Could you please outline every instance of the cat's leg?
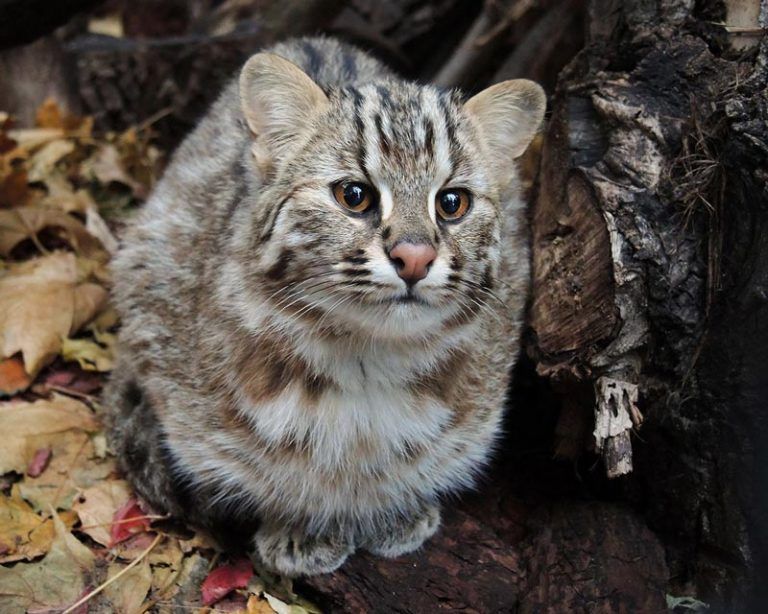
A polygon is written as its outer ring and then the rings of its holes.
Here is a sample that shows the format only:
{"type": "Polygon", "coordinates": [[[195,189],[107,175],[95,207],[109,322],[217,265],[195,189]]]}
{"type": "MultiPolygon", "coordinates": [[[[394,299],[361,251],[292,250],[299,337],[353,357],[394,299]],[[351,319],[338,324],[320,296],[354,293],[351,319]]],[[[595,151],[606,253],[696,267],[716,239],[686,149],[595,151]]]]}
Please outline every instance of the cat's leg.
{"type": "Polygon", "coordinates": [[[264,523],[255,534],[254,542],[256,554],[263,564],[272,570],[290,577],[328,573],[340,567],[354,550],[352,539],[340,532],[317,535],[309,535],[301,529],[264,523]]]}
{"type": "Polygon", "coordinates": [[[386,523],[381,529],[378,534],[368,538],[364,545],[365,549],[376,555],[389,558],[394,558],[412,552],[422,546],[425,541],[433,536],[439,527],[441,519],[439,504],[427,504],[418,512],[411,515],[399,517],[386,523]]]}

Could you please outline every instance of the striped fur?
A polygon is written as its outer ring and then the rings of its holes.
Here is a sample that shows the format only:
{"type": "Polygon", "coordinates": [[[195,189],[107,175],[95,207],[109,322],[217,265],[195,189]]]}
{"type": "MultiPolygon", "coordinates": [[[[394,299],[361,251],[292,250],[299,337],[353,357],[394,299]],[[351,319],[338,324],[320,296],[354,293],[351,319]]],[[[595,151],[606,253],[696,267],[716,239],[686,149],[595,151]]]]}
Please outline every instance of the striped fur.
{"type": "MultiPolygon", "coordinates": [[[[373,59],[335,40],[311,38],[285,42],[270,50],[307,73],[275,80],[275,90],[255,90],[253,96],[278,99],[274,111],[295,124],[290,136],[267,132],[265,111],[251,112],[247,80],[232,83],[175,155],[161,183],[126,234],[114,266],[115,298],[123,318],[119,366],[106,394],[114,446],[137,489],[154,506],[202,523],[260,520],[254,549],[268,566],[292,575],[333,570],[357,547],[391,557],[419,546],[439,525],[438,497],[471,486],[492,450],[516,353],[528,283],[527,229],[513,162],[501,166],[501,153],[484,132],[507,129],[471,112],[459,93],[401,81],[373,59]],[[385,251],[402,240],[429,242],[439,255],[409,303],[395,300],[406,291],[385,251]],[[377,212],[362,218],[349,216],[334,202],[329,185],[344,178],[370,183],[382,194],[377,212]],[[437,191],[447,185],[465,187],[475,196],[471,211],[459,224],[438,223],[433,203],[437,191]],[[282,86],[295,88],[280,99],[282,86]]],[[[542,97],[514,112],[529,114],[509,139],[529,140],[541,121],[542,97]]]]}

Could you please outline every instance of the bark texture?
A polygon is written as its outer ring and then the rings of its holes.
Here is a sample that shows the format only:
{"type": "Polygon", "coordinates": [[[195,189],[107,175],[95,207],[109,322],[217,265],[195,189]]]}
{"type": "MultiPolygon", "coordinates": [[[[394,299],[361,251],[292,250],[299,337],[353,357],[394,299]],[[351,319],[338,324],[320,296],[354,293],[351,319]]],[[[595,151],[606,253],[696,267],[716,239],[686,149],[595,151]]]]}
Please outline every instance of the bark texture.
{"type": "MultiPolygon", "coordinates": [[[[531,312],[532,344],[539,372],[557,382],[565,397],[585,387],[594,389],[593,401],[581,406],[581,418],[594,427],[593,446],[601,453],[609,477],[632,473],[620,483],[626,498],[645,512],[650,524],[667,542],[672,581],[669,592],[696,595],[724,611],[747,611],[766,599],[763,582],[766,552],[765,460],[766,418],[759,404],[765,400],[768,307],[766,289],[766,155],[768,149],[765,39],[749,51],[734,51],[725,29],[711,23],[724,17],[724,6],[714,2],[620,2],[597,0],[590,4],[588,45],[560,76],[543,152],[539,193],[534,212],[534,298],[531,312]],[[639,438],[630,436],[645,416],[639,438]]],[[[574,408],[567,402],[562,418],[572,424],[574,408]]]]}

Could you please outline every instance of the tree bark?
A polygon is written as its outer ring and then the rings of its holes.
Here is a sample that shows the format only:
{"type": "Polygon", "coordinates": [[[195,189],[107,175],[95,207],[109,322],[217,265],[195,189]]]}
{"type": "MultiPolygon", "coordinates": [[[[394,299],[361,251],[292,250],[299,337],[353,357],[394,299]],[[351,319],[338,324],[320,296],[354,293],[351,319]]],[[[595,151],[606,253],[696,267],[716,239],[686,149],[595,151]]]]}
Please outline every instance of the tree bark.
{"type": "MultiPolygon", "coordinates": [[[[651,526],[667,541],[672,578],[671,592],[692,593],[728,611],[744,611],[765,598],[766,545],[765,444],[768,422],[761,405],[767,397],[768,289],[768,202],[766,183],[768,99],[766,95],[768,40],[745,52],[734,52],[726,30],[711,23],[726,18],[719,3],[674,1],[651,3],[598,0],[591,2],[589,44],[560,76],[544,146],[538,196],[533,215],[534,296],[531,311],[531,353],[537,358],[539,373],[557,382],[565,397],[587,385],[594,389],[593,403],[582,407],[581,418],[594,428],[594,443],[610,478],[635,472],[621,481],[627,499],[644,508],[651,526]],[[638,437],[632,436],[645,415],[645,424],[638,437]]],[[[569,405],[563,419],[573,421],[573,408],[569,405]]]]}

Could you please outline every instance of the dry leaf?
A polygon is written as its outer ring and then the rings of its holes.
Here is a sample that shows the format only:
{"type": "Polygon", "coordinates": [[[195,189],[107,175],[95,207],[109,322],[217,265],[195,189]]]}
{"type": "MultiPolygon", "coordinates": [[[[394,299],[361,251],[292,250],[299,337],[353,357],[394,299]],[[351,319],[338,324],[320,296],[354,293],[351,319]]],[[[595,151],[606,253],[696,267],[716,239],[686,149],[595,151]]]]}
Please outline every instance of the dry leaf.
{"type": "MultiPolygon", "coordinates": [[[[49,142],[65,137],[65,131],[60,128],[31,128],[29,129],[18,129],[8,131],[8,136],[18,144],[19,153],[24,155],[35,150],[49,142]]],[[[18,156],[19,154],[12,152],[8,155],[18,156]]]]}
{"type": "Polygon", "coordinates": [[[79,254],[105,262],[108,258],[106,251],[98,239],[89,233],[86,228],[78,219],[58,209],[36,205],[0,211],[0,254],[5,256],[9,255],[15,246],[26,239],[31,239],[39,246],[38,234],[45,229],[53,229],[79,254]]]}
{"type": "MultiPolygon", "coordinates": [[[[14,402],[0,406],[0,433],[3,433],[3,444],[0,448],[0,474],[12,471],[23,473],[37,450],[45,446],[40,439],[75,429],[84,432],[93,432],[99,429],[99,425],[90,409],[82,403],[67,397],[56,395],[50,400],[39,400],[33,403],[25,402],[14,402]]],[[[56,451],[55,446],[53,450],[54,458],[52,465],[56,462],[56,451]]]]}
{"type": "Polygon", "coordinates": [[[26,372],[33,375],[60,351],[62,340],[75,332],[97,314],[106,305],[107,291],[99,285],[82,281],[78,274],[76,258],[71,254],[59,252],[10,267],[4,274],[0,274],[0,358],[10,356],[20,351],[23,356],[26,372]]]}
{"type": "Polygon", "coordinates": [[[82,118],[71,114],[61,109],[59,105],[53,98],[49,97],[43,103],[36,111],[36,126],[39,128],[56,128],[71,131],[79,130],[85,134],[90,134],[91,127],[93,122],[92,118],[82,118]]]}
{"type": "MultiPolygon", "coordinates": [[[[51,518],[44,518],[38,514],[21,498],[18,487],[14,486],[9,496],[0,496],[0,563],[8,563],[21,560],[36,558],[48,552],[54,539],[54,525],[51,518]]],[[[70,512],[64,512],[60,516],[67,526],[71,527],[75,520],[75,515],[70,512]]]]}
{"type": "Polygon", "coordinates": [[[94,556],[88,548],[81,543],[72,535],[58,516],[53,517],[55,536],[49,551],[42,561],[34,563],[19,563],[10,568],[0,566],[0,594],[2,598],[4,612],[21,612],[33,609],[61,609],[73,604],[83,593],[94,568],[94,556]]]}
{"type": "Polygon", "coordinates": [[[274,614],[275,610],[269,605],[269,602],[255,595],[251,595],[248,600],[247,605],[247,614],[274,614]]]}
{"type": "Polygon", "coordinates": [[[43,445],[50,445],[52,449],[52,460],[47,470],[37,478],[28,477],[19,484],[21,494],[36,509],[46,509],[51,506],[57,509],[70,509],[79,492],[98,483],[114,473],[115,469],[114,461],[110,458],[104,459],[98,457],[93,438],[83,431],[71,430],[59,434],[35,436],[28,438],[29,447],[34,449],[43,445]]]}
{"type": "Polygon", "coordinates": [[[110,347],[104,347],[90,339],[71,339],[67,338],[62,341],[61,354],[64,360],[70,362],[77,361],[81,368],[87,371],[92,371],[107,372],[112,370],[113,364],[113,353],[110,347]]]}
{"type": "Polygon", "coordinates": [[[251,578],[254,574],[253,566],[250,560],[246,559],[241,559],[231,564],[220,566],[210,572],[203,582],[201,588],[201,592],[203,605],[211,605],[224,597],[236,589],[242,588],[246,588],[251,578]]]}
{"type": "Polygon", "coordinates": [[[45,181],[48,176],[52,174],[55,167],[63,158],[72,153],[75,149],[75,144],[72,140],[64,139],[57,139],[49,142],[42,146],[28,161],[28,178],[29,182],[45,181]]]}
{"type": "Polygon", "coordinates": [[[9,168],[7,173],[2,171],[2,166],[0,166],[0,207],[10,207],[25,204],[29,188],[28,185],[28,179],[26,170],[22,168],[9,168]]]}
{"type": "Polygon", "coordinates": [[[124,167],[118,148],[112,144],[106,144],[99,148],[94,156],[91,157],[84,165],[84,175],[91,174],[96,180],[102,184],[107,185],[113,182],[119,183],[129,187],[135,192],[141,188],[140,184],[130,176],[124,167]]]}
{"type": "Polygon", "coordinates": [[[88,535],[95,541],[107,547],[111,544],[110,529],[115,512],[132,496],[127,482],[120,480],[109,480],[97,483],[93,486],[82,491],[78,500],[73,506],[73,510],[78,514],[82,526],[79,530],[88,535]]]}
{"type": "MultiPolygon", "coordinates": [[[[148,562],[144,560],[129,570],[105,589],[104,593],[114,607],[114,611],[123,614],[136,614],[142,611],[142,606],[151,586],[152,580],[152,572],[148,562]]],[[[108,578],[112,578],[127,566],[119,563],[112,563],[108,569],[108,578]]]]}
{"type": "Polygon", "coordinates": [[[32,382],[32,378],[25,372],[23,361],[17,357],[12,357],[0,361],[0,396],[5,395],[10,396],[14,394],[27,389],[32,382]]]}

